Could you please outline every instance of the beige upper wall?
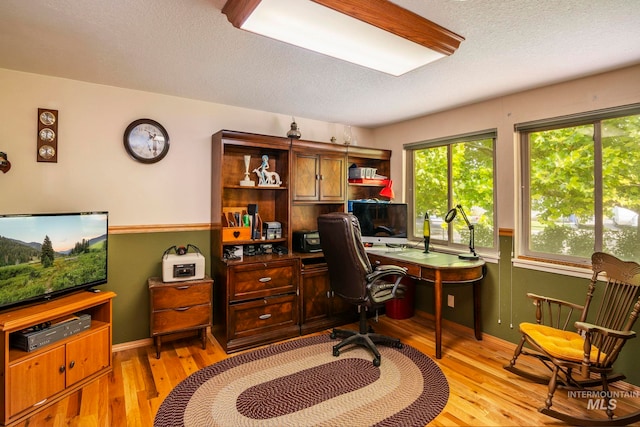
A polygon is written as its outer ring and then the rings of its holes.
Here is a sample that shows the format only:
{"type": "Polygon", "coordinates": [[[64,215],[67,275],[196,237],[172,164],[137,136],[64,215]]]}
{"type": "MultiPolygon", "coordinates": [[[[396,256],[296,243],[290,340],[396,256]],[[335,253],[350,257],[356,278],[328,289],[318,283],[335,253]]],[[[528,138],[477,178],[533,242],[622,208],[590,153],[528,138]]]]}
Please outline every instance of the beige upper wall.
{"type": "MultiPolygon", "coordinates": [[[[210,136],[222,128],[271,135],[285,135],[292,118],[287,116],[163,95],[0,69],[0,113],[3,118],[0,128],[0,150],[7,153],[13,167],[8,173],[0,175],[0,213],[52,212],[86,210],[109,210],[111,225],[198,224],[210,222],[210,136]],[[124,130],[131,121],[145,117],[151,118],[163,124],[170,134],[171,146],[167,157],[157,164],[147,165],[132,160],[125,151],[122,140],[124,130]],[[37,108],[59,109],[59,161],[55,164],[36,163],[37,108]]],[[[359,144],[392,149],[392,177],[398,201],[405,191],[402,144],[493,128],[498,128],[498,227],[514,229],[514,202],[517,166],[513,126],[517,123],[640,102],[640,65],[628,68],[503,97],[372,130],[354,128],[359,144]]],[[[304,139],[328,142],[332,136],[341,137],[343,125],[296,118],[304,139]]]]}
{"type": "Polygon", "coordinates": [[[406,195],[405,176],[402,147],[404,144],[495,128],[498,132],[497,145],[498,228],[515,229],[515,195],[518,169],[514,124],[635,103],[640,103],[640,65],[623,69],[501,97],[376,129],[374,133],[374,144],[378,147],[393,149],[391,167],[396,195],[406,195]]]}
{"type": "MultiPolygon", "coordinates": [[[[210,222],[211,135],[221,129],[226,129],[272,135],[285,135],[290,126],[291,117],[265,112],[77,81],[0,69],[0,151],[6,152],[13,167],[7,174],[0,174],[0,214],[97,210],[109,210],[111,225],[201,224],[210,222]],[[123,133],[128,124],[139,118],[151,118],[163,124],[170,136],[170,150],[163,160],[155,164],[143,164],[131,159],[123,147],[123,133]],[[58,162],[54,164],[36,162],[37,108],[59,109],[58,162]]],[[[321,122],[295,117],[304,139],[329,142],[331,136],[341,137],[343,128],[341,124],[321,122]]],[[[372,130],[353,128],[361,145],[372,145],[372,130]]],[[[238,178],[242,179],[244,171],[238,171],[238,178]]]]}

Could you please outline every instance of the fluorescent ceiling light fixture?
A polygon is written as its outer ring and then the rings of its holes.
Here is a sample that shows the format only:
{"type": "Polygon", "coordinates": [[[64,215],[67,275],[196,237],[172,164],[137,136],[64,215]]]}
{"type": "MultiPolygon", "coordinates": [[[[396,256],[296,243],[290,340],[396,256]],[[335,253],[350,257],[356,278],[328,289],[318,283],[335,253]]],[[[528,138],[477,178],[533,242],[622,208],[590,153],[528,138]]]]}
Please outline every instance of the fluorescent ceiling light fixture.
{"type": "Polygon", "coordinates": [[[228,0],[222,10],[232,24],[236,27],[366,67],[397,76],[454,53],[464,38],[420,16],[386,0],[228,0]]]}

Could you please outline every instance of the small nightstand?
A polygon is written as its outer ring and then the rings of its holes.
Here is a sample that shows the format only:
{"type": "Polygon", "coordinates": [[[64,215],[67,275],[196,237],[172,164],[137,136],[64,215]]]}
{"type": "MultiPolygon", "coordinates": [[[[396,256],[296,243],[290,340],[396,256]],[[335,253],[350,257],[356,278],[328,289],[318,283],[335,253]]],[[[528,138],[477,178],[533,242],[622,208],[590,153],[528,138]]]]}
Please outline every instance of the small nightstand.
{"type": "Polygon", "coordinates": [[[203,349],[206,348],[206,328],[212,325],[212,292],[213,280],[208,277],[198,280],[164,283],[160,277],[150,277],[148,281],[151,313],[150,324],[150,331],[156,347],[156,357],[160,359],[161,341],[162,335],[193,330],[199,330],[200,337],[203,349]]]}

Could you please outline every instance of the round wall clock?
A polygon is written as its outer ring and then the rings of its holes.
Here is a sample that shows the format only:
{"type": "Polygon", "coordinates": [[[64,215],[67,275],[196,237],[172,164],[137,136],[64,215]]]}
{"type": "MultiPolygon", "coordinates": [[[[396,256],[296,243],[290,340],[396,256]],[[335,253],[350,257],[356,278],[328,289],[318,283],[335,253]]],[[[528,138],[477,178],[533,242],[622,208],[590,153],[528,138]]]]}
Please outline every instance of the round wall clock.
{"type": "Polygon", "coordinates": [[[154,163],[159,161],[165,157],[168,152],[170,144],[169,136],[166,130],[162,125],[155,121],[150,119],[138,119],[131,123],[126,129],[124,133],[124,147],[132,158],[143,163],[154,163]]]}

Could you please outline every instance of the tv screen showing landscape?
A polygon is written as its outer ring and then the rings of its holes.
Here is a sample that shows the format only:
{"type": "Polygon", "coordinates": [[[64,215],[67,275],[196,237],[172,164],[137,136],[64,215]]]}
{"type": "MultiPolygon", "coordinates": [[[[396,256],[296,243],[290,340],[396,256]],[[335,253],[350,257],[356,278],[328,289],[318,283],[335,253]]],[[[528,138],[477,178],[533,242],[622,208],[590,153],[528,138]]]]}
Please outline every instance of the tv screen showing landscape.
{"type": "Polygon", "coordinates": [[[87,212],[83,213],[12,215],[0,215],[0,309],[54,297],[76,290],[107,283],[108,212],[87,212]]]}

